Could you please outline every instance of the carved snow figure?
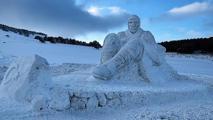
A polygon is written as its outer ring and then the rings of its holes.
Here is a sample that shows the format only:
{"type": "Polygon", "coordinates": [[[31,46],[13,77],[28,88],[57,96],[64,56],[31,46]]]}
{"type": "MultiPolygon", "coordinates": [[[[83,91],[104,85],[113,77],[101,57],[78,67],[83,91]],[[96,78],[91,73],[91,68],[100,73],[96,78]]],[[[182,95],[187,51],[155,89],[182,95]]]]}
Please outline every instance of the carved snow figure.
{"type": "Polygon", "coordinates": [[[117,34],[113,33],[108,34],[105,38],[101,55],[101,64],[96,67],[93,71],[93,76],[98,79],[107,80],[114,78],[117,79],[141,79],[147,82],[151,82],[159,78],[157,82],[161,82],[170,79],[179,79],[180,77],[165,61],[164,57],[165,51],[164,47],[156,43],[154,38],[150,31],[145,31],[140,28],[140,19],[137,15],[132,15],[128,20],[128,30],[121,32],[117,34]]]}
{"type": "Polygon", "coordinates": [[[62,88],[54,86],[50,76],[49,65],[46,59],[41,57],[37,55],[35,55],[31,57],[21,57],[14,61],[10,66],[5,74],[5,75],[1,84],[0,85],[0,97],[8,98],[8,100],[12,100],[16,101],[20,103],[29,104],[31,104],[33,109],[37,111],[43,110],[49,107],[50,108],[56,110],[64,110],[69,108],[70,104],[68,93],[68,91],[67,91],[62,88]]]}
{"type": "Polygon", "coordinates": [[[36,55],[32,57],[26,57],[28,58],[22,57],[19,58],[11,64],[6,73],[0,86],[0,91],[3,93],[7,93],[4,95],[11,98],[9,99],[15,99],[16,101],[23,102],[29,102],[33,100],[35,96],[40,95],[41,92],[43,97],[48,95],[42,93],[45,93],[41,91],[46,91],[47,86],[49,86],[50,81],[50,77],[48,71],[49,68],[48,63],[45,59],[37,55],[36,55]]]}

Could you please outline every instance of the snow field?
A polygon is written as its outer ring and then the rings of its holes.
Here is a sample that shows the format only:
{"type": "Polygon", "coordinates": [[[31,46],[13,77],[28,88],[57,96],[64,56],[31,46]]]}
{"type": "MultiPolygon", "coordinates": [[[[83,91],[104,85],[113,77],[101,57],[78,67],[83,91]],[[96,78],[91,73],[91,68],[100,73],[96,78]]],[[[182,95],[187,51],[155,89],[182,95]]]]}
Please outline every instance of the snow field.
{"type": "Polygon", "coordinates": [[[45,44],[40,43],[29,37],[29,38],[11,33],[0,31],[0,78],[3,76],[10,63],[18,56],[27,56],[37,54],[47,59],[51,66],[51,71],[53,82],[56,86],[62,86],[63,89],[57,89],[55,99],[63,101],[65,97],[64,105],[69,107],[64,111],[44,111],[36,112],[32,110],[30,105],[22,104],[14,102],[9,102],[1,98],[0,111],[0,119],[8,120],[9,119],[53,119],[51,120],[64,119],[74,120],[78,119],[83,120],[94,119],[98,120],[121,119],[123,120],[128,119],[133,119],[137,120],[142,119],[148,120],[153,119],[153,120],[160,119],[171,119],[175,120],[186,119],[213,119],[213,113],[212,86],[213,80],[213,62],[211,57],[204,57],[206,56],[197,57],[186,55],[167,55],[165,60],[181,74],[187,75],[192,79],[197,81],[189,82],[184,81],[178,82],[173,82],[158,86],[148,86],[145,84],[140,84],[132,82],[127,83],[117,82],[99,81],[87,76],[90,76],[91,71],[95,64],[99,63],[100,51],[93,48],[72,45],[52,44],[49,43],[45,44]],[[62,93],[59,99],[57,92],[62,93]],[[9,37],[4,36],[9,33],[9,37]]]}

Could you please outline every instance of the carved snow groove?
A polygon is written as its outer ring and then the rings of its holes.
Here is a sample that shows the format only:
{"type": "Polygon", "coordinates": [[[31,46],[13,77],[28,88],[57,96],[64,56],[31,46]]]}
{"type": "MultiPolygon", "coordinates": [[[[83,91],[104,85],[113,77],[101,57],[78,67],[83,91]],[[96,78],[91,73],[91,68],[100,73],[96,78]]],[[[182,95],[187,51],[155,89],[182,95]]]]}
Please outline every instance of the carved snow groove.
{"type": "Polygon", "coordinates": [[[70,108],[76,110],[83,110],[87,109],[91,110],[95,108],[114,107],[129,105],[130,103],[135,104],[143,104],[145,98],[143,93],[141,92],[132,92],[128,91],[122,92],[117,91],[103,92],[93,92],[81,91],[73,92],[72,90],[70,91],[69,92],[70,108]]]}
{"type": "Polygon", "coordinates": [[[138,105],[143,106],[157,104],[161,104],[183,100],[195,99],[200,96],[205,97],[207,96],[206,88],[198,88],[199,90],[179,91],[160,92],[152,91],[102,91],[98,91],[100,92],[94,91],[87,91],[67,90],[69,91],[69,95],[70,105],[69,109],[80,110],[93,110],[103,108],[108,108],[125,107],[138,105]]]}

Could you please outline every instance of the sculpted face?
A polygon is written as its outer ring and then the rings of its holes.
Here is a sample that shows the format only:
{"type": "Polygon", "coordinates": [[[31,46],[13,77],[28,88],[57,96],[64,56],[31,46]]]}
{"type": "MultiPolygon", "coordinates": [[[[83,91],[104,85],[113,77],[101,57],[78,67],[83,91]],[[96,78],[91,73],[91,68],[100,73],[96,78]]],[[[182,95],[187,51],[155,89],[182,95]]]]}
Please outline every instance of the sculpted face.
{"type": "Polygon", "coordinates": [[[131,16],[128,20],[128,28],[130,32],[134,34],[135,33],[137,32],[140,27],[140,20],[138,16],[135,15],[131,16]]]}

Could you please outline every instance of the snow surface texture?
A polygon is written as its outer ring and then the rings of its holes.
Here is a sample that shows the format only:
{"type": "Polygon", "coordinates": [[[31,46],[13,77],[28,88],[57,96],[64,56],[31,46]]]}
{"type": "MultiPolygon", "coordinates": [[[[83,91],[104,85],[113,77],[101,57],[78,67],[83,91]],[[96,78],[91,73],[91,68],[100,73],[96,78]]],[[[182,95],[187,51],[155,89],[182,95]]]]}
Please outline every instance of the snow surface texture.
{"type": "MultiPolygon", "coordinates": [[[[35,112],[32,108],[39,109],[43,102],[42,96],[38,96],[31,103],[35,103],[33,108],[30,104],[25,104],[9,101],[6,99],[1,99],[0,108],[0,119],[6,120],[17,119],[22,119],[26,120],[33,119],[49,119],[56,120],[61,119],[74,120],[78,119],[83,120],[91,119],[96,120],[104,119],[102,120],[117,119],[128,120],[130,119],[135,120],[148,119],[146,120],[154,119],[152,120],[161,119],[172,119],[176,120],[185,119],[203,119],[207,120],[213,118],[213,104],[211,87],[213,79],[213,75],[212,71],[213,65],[212,57],[204,56],[178,55],[175,54],[166,56],[167,62],[181,74],[187,75],[192,79],[198,81],[198,82],[181,81],[180,83],[167,83],[162,86],[149,87],[145,84],[136,84],[133,82],[128,83],[128,86],[124,83],[118,81],[110,82],[96,81],[89,77],[95,64],[99,63],[100,51],[92,48],[77,46],[72,46],[57,44],[43,44],[39,43],[33,39],[6,32],[0,32],[0,49],[0,64],[7,69],[10,63],[18,56],[27,56],[37,54],[44,56],[52,66],[51,65],[52,82],[56,88],[53,96],[61,96],[59,97],[55,97],[55,101],[62,101],[63,104],[51,104],[62,107],[63,109],[71,106],[66,97],[70,98],[75,95],[86,98],[91,95],[96,94],[106,93],[108,97],[121,95],[126,93],[135,95],[135,97],[142,95],[145,98],[149,99],[151,103],[145,99],[139,103],[134,103],[139,99],[133,98],[128,104],[120,105],[120,101],[116,99],[109,102],[103,107],[99,107],[105,104],[105,98],[108,99],[105,95],[98,102],[93,98],[92,102],[82,101],[73,97],[73,101],[77,103],[81,102],[84,110],[85,103],[97,107],[97,110],[90,107],[91,109],[80,111],[70,109],[62,112],[50,111],[35,112]],[[60,54],[69,55],[64,57],[60,54]],[[9,38],[4,35],[9,34],[9,38]],[[61,95],[57,95],[57,90],[61,95]],[[75,56],[77,52],[78,57],[75,56]],[[74,63],[81,63],[79,64],[72,64],[74,63]],[[35,46],[38,51],[35,50],[35,46]]],[[[0,69],[3,75],[5,70],[0,69]]],[[[125,96],[121,101],[126,101],[125,96]]],[[[52,103],[57,103],[53,101],[52,103]]]]}
{"type": "Polygon", "coordinates": [[[173,101],[183,101],[189,99],[197,99],[198,97],[207,98],[209,97],[209,89],[207,85],[198,84],[198,83],[190,81],[184,81],[168,82],[167,85],[155,85],[141,84],[137,82],[117,81],[100,81],[95,79],[91,77],[91,68],[80,68],[79,71],[75,71],[68,74],[56,77],[55,77],[52,82],[48,72],[49,67],[46,60],[36,55],[37,56],[32,57],[28,57],[20,58],[11,65],[6,72],[0,88],[1,97],[27,104],[31,102],[33,110],[38,111],[49,108],[55,110],[63,111],[69,109],[80,110],[87,109],[91,110],[106,107],[115,108],[118,106],[146,105],[161,104],[167,103],[173,101]]]}
{"type": "MultiPolygon", "coordinates": [[[[190,99],[196,99],[202,96],[203,99],[208,98],[210,94],[209,91],[209,85],[205,85],[194,81],[185,80],[179,81],[171,81],[164,84],[151,85],[148,83],[144,84],[143,82],[133,81],[103,81],[97,80],[91,77],[91,72],[94,66],[89,68],[86,71],[84,67],[82,70],[78,69],[78,71],[71,72],[71,73],[58,76],[55,76],[53,80],[57,85],[61,86],[65,86],[68,91],[71,99],[71,106],[75,109],[89,109],[106,107],[125,106],[140,104],[141,105],[160,104],[177,101],[182,101],[190,99]]],[[[73,64],[68,65],[69,67],[73,64]]],[[[77,65],[73,65],[75,67],[77,65]]]]}

